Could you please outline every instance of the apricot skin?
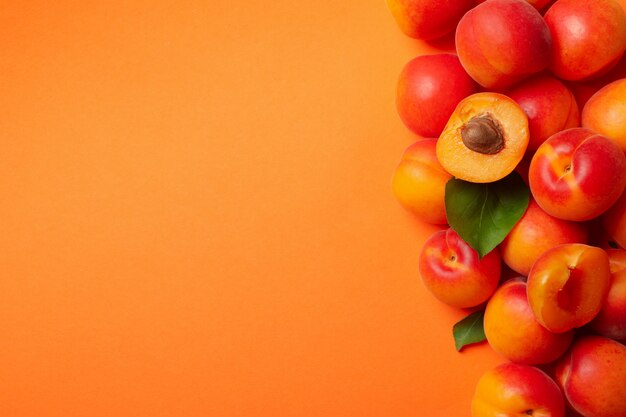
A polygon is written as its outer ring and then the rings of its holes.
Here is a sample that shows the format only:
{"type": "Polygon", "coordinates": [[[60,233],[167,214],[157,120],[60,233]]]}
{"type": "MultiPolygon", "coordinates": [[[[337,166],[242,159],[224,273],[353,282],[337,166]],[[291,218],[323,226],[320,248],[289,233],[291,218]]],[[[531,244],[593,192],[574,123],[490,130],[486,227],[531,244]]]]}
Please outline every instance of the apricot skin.
{"type": "Polygon", "coordinates": [[[413,144],[406,149],[392,179],[392,189],[399,202],[408,210],[417,216],[420,220],[432,224],[447,224],[445,209],[445,185],[451,177],[441,166],[436,157],[436,139],[424,139],[413,144]]]}
{"type": "Polygon", "coordinates": [[[618,144],[623,151],[626,152],[626,77],[607,85],[595,93],[588,101],[583,109],[582,118],[582,122],[583,126],[608,137],[618,144]]]}
{"type": "Polygon", "coordinates": [[[583,80],[602,75],[613,67],[621,57],[626,47],[626,16],[618,3],[614,0],[557,0],[545,14],[545,20],[551,32],[553,43],[550,70],[561,79],[570,80],[583,80]]]}
{"type": "Polygon", "coordinates": [[[599,312],[607,296],[610,285],[611,277],[608,254],[602,249],[581,244],[564,244],[556,247],[543,254],[533,265],[529,274],[527,284],[527,294],[529,303],[538,322],[550,331],[557,333],[562,333],[589,323],[599,312]]]}
{"type": "Polygon", "coordinates": [[[563,396],[557,384],[547,375],[543,371],[531,366],[509,363],[505,363],[485,373],[478,381],[471,405],[471,417],[532,416],[563,417],[565,408],[563,396]]]}
{"type": "Polygon", "coordinates": [[[480,260],[478,254],[451,229],[436,232],[425,243],[422,249],[419,260],[419,271],[425,287],[440,301],[454,307],[461,308],[467,308],[476,306],[487,300],[495,290],[498,284],[500,277],[501,266],[499,252],[495,249],[480,260]]]}
{"type": "Polygon", "coordinates": [[[536,9],[524,0],[491,0],[480,4],[465,14],[458,24],[455,37],[457,52],[463,66],[471,77],[484,87],[497,90],[507,88],[521,80],[546,68],[549,63],[551,47],[551,37],[550,32],[542,17],[536,9]]]}
{"type": "Polygon", "coordinates": [[[574,342],[571,348],[556,364],[556,379],[571,406],[584,417],[626,417],[626,390],[623,385],[626,380],[626,347],[618,342],[598,336],[586,336],[574,342]]]}
{"type": "Polygon", "coordinates": [[[505,239],[500,245],[500,249],[503,260],[510,268],[522,275],[527,276],[534,262],[546,251],[558,245],[569,243],[587,243],[587,230],[582,224],[559,219],[550,215],[540,208],[536,202],[531,199],[528,208],[522,217],[509,233],[505,239]]]}
{"type": "Polygon", "coordinates": [[[528,116],[530,136],[528,150],[535,150],[548,138],[558,132],[569,128],[578,127],[580,122],[580,113],[574,96],[565,85],[555,78],[548,75],[539,75],[522,82],[509,91],[507,95],[517,102],[528,116]]]}
{"type": "MultiPolygon", "coordinates": [[[[551,0],[526,0],[526,1],[538,10],[540,10],[550,3],[551,0]]],[[[477,3],[478,4],[482,3],[487,0],[478,0],[477,3]]]]}
{"type": "Polygon", "coordinates": [[[560,357],[568,348],[573,338],[573,331],[557,334],[550,332],[537,322],[528,302],[526,291],[526,282],[521,278],[517,278],[508,281],[501,285],[492,296],[487,305],[484,318],[484,328],[487,339],[491,347],[497,352],[512,362],[529,365],[545,364],[553,361],[560,357]]]}
{"type": "Polygon", "coordinates": [[[474,0],[458,0],[441,2],[441,0],[387,0],[387,4],[399,27],[406,35],[416,39],[429,40],[436,39],[453,31],[461,17],[474,6],[474,0]]]}
{"type": "Polygon", "coordinates": [[[533,196],[542,209],[551,215],[564,220],[581,221],[589,220],[602,214],[618,200],[626,185],[626,158],[620,148],[610,139],[583,128],[573,128],[558,133],[552,136],[538,148],[531,162],[529,170],[529,183],[533,196]]]}
{"type": "Polygon", "coordinates": [[[625,53],[615,66],[605,74],[587,81],[564,81],[567,86],[574,95],[578,104],[579,109],[583,110],[587,102],[594,94],[607,85],[621,79],[626,78],[626,55],[625,53]]]}
{"type": "Polygon", "coordinates": [[[441,133],[454,109],[461,100],[477,91],[478,86],[464,70],[457,56],[452,54],[436,54],[417,57],[408,62],[401,73],[397,84],[396,105],[400,118],[411,131],[423,137],[438,137],[441,133]]]}
{"type": "Polygon", "coordinates": [[[606,300],[597,316],[591,323],[591,328],[600,335],[622,342],[626,342],[626,250],[610,249],[606,251],[609,256],[611,272],[612,277],[611,284],[606,300]]]}

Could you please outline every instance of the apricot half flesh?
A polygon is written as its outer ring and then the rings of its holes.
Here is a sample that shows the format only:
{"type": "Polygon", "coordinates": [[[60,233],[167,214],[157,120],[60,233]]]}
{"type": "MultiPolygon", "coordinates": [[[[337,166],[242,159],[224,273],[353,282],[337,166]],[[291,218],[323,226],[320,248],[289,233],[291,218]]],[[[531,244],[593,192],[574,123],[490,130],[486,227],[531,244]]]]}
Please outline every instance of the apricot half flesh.
{"type": "Polygon", "coordinates": [[[457,178],[476,183],[485,183],[497,181],[512,172],[523,157],[529,143],[529,130],[527,116],[518,104],[507,96],[496,93],[477,93],[466,98],[459,103],[449,120],[437,143],[437,158],[445,170],[457,178]]]}

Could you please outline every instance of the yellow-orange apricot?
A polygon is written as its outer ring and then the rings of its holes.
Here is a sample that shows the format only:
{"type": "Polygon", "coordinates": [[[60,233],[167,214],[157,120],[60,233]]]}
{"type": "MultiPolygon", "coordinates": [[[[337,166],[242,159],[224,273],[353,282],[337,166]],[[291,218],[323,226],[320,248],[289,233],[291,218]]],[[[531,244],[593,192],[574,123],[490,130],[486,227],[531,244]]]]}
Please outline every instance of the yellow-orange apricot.
{"type": "Polygon", "coordinates": [[[602,88],[593,95],[584,106],[582,114],[582,125],[611,139],[618,144],[623,151],[626,152],[626,78],[614,82],[602,88]]]}
{"type": "Polygon", "coordinates": [[[437,143],[436,151],[438,160],[446,171],[460,179],[477,183],[486,183],[496,181],[511,173],[522,159],[529,143],[529,135],[528,118],[519,105],[509,97],[496,93],[476,93],[462,100],[455,109],[437,143]]]}
{"type": "Polygon", "coordinates": [[[387,4],[399,27],[406,35],[417,39],[430,40],[438,38],[454,30],[458,22],[464,14],[474,6],[474,0],[459,0],[443,2],[436,0],[387,0],[387,4]]]}
{"type": "Polygon", "coordinates": [[[555,218],[544,211],[532,198],[525,213],[500,245],[500,249],[503,260],[513,270],[527,277],[533,264],[544,252],[558,245],[568,243],[587,243],[587,231],[583,224],[555,218]]]}
{"type": "Polygon", "coordinates": [[[516,363],[531,365],[550,363],[560,357],[568,348],[573,338],[573,331],[558,334],[551,332],[538,323],[528,303],[526,288],[527,285],[523,278],[514,278],[502,284],[490,298],[485,311],[484,320],[484,331],[489,344],[494,350],[506,358],[516,363]]]}
{"type": "Polygon", "coordinates": [[[392,179],[392,189],[399,202],[422,221],[432,224],[443,224],[447,223],[444,200],[446,183],[451,177],[440,165],[435,155],[436,139],[424,139],[413,144],[406,149],[392,179]]]}
{"type": "Polygon", "coordinates": [[[471,417],[520,417],[525,416],[548,417],[563,417],[565,408],[564,399],[558,385],[546,374],[537,368],[531,366],[512,363],[504,363],[489,371],[482,376],[477,384],[471,405],[471,417]]]}

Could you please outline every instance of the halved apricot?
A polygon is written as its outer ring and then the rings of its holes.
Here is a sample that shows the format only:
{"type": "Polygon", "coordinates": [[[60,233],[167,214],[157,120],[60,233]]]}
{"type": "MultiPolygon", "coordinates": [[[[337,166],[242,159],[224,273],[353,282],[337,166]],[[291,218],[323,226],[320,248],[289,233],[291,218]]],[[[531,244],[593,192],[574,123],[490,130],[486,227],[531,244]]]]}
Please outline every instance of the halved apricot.
{"type": "Polygon", "coordinates": [[[574,243],[560,245],[548,250],[533,264],[527,280],[527,298],[538,322],[551,331],[557,333],[561,333],[586,324],[594,318],[602,308],[610,288],[611,276],[609,258],[606,252],[600,248],[574,243]]]}
{"type": "Polygon", "coordinates": [[[512,172],[523,157],[529,142],[529,129],[527,116],[519,105],[507,96],[496,93],[487,92],[470,95],[459,103],[438,140],[436,150],[438,159],[444,169],[457,178],[476,183],[485,183],[497,181],[512,172]]]}

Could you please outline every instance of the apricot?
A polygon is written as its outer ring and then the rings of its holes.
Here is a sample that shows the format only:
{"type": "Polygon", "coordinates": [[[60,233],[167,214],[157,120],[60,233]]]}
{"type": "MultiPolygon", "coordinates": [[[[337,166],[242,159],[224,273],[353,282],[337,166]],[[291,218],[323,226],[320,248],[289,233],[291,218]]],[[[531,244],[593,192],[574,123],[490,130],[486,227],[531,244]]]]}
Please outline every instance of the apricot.
{"type": "Polygon", "coordinates": [[[605,250],[612,249],[618,249],[619,245],[615,241],[610,235],[602,223],[603,216],[601,217],[585,224],[587,224],[587,228],[589,232],[588,244],[594,246],[599,247],[605,250]]]}
{"type": "Polygon", "coordinates": [[[599,248],[581,244],[563,244],[547,251],[534,263],[529,274],[527,284],[527,294],[529,303],[538,322],[551,332],[562,333],[589,323],[599,312],[607,296],[611,280],[611,276],[608,256],[605,251],[599,248]]]}
{"type": "Polygon", "coordinates": [[[563,417],[565,408],[564,398],[557,384],[544,372],[532,366],[509,363],[504,363],[485,373],[478,381],[471,405],[471,417],[497,417],[514,416],[563,417]]]}
{"type": "Polygon", "coordinates": [[[526,293],[526,282],[521,278],[516,278],[503,283],[490,298],[487,305],[484,318],[484,331],[489,344],[495,351],[513,362],[528,365],[545,364],[553,361],[560,357],[568,348],[573,338],[573,331],[557,334],[549,331],[537,322],[529,304],[526,293]]]}
{"type": "Polygon", "coordinates": [[[550,70],[560,78],[568,80],[582,80],[599,76],[611,69],[619,60],[626,48],[626,17],[623,10],[615,0],[557,0],[545,14],[545,20],[552,35],[552,46],[550,70]]]}
{"type": "MultiPolygon", "coordinates": [[[[551,0],[526,0],[526,1],[538,10],[541,10],[551,2],[551,0]]],[[[487,0],[480,0],[476,3],[481,3],[487,0]]]]}
{"type": "Polygon", "coordinates": [[[462,99],[476,92],[479,87],[464,70],[457,56],[452,54],[436,54],[434,55],[420,56],[407,63],[400,75],[397,86],[396,105],[401,119],[410,130],[423,137],[439,137],[447,121],[457,105],[462,99]]]}
{"type": "Polygon", "coordinates": [[[607,85],[595,93],[588,101],[583,109],[582,118],[582,122],[583,126],[608,137],[617,143],[624,152],[626,152],[626,77],[607,85]]]}
{"type": "Polygon", "coordinates": [[[584,81],[565,81],[566,84],[575,97],[578,104],[579,109],[584,109],[585,105],[594,94],[607,85],[621,79],[626,78],[626,53],[611,70],[601,76],[584,81]]]}
{"type": "Polygon", "coordinates": [[[587,243],[587,230],[582,224],[559,219],[547,214],[532,198],[527,210],[500,245],[500,252],[505,263],[513,270],[527,277],[533,264],[544,252],[558,245],[569,243],[587,243]]]}
{"type": "Polygon", "coordinates": [[[602,214],[618,200],[626,185],[626,158],[623,151],[611,140],[590,130],[582,128],[574,128],[557,133],[545,141],[537,150],[531,162],[529,170],[529,184],[533,196],[541,208],[551,215],[561,219],[576,221],[590,220],[602,214]]]}
{"type": "Polygon", "coordinates": [[[479,183],[493,182],[511,173],[522,159],[527,148],[529,138],[528,119],[520,106],[507,96],[496,93],[476,93],[462,100],[452,114],[437,143],[436,151],[437,157],[444,169],[459,179],[479,183]]]}
{"type": "Polygon", "coordinates": [[[613,340],[597,336],[587,336],[575,341],[569,351],[556,363],[556,379],[569,403],[575,410],[585,417],[626,417],[626,390],[624,386],[626,379],[626,347],[613,340]]]}
{"type": "Polygon", "coordinates": [[[387,4],[399,27],[406,35],[416,39],[429,40],[435,39],[452,32],[463,15],[474,6],[474,0],[458,0],[441,2],[440,0],[387,0],[387,4]]]}
{"type": "Polygon", "coordinates": [[[602,217],[604,227],[611,238],[621,247],[626,247],[626,191],[618,200],[602,217]]]}
{"type": "Polygon", "coordinates": [[[601,335],[619,341],[626,342],[626,250],[611,249],[606,251],[609,257],[612,278],[610,288],[606,299],[599,313],[591,323],[591,328],[601,335]]]}
{"type": "Polygon", "coordinates": [[[480,4],[465,14],[458,24],[455,36],[457,53],[463,66],[471,77],[484,87],[492,89],[504,89],[533,74],[540,72],[548,66],[550,58],[551,44],[550,32],[540,13],[525,0],[490,0],[480,4]]]}
{"type": "Polygon", "coordinates": [[[518,103],[528,117],[530,136],[528,150],[536,150],[547,138],[560,131],[570,128],[579,126],[580,120],[580,113],[574,96],[565,85],[552,76],[542,74],[524,81],[509,91],[507,95],[518,103]]]}
{"type": "Polygon", "coordinates": [[[500,278],[501,266],[499,252],[495,249],[480,260],[478,253],[462,240],[454,230],[449,229],[436,232],[426,241],[422,249],[419,260],[419,271],[425,287],[438,299],[444,303],[454,307],[467,308],[476,306],[487,300],[495,290],[500,278]]]}
{"type": "Polygon", "coordinates": [[[525,184],[528,185],[528,173],[532,157],[532,153],[528,152],[527,152],[522,159],[518,164],[515,169],[515,170],[522,178],[525,184]]]}
{"type": "Polygon", "coordinates": [[[436,157],[436,139],[424,139],[413,144],[406,149],[392,179],[392,189],[399,202],[422,221],[433,224],[447,224],[444,199],[446,182],[452,177],[441,166],[436,157]]]}

